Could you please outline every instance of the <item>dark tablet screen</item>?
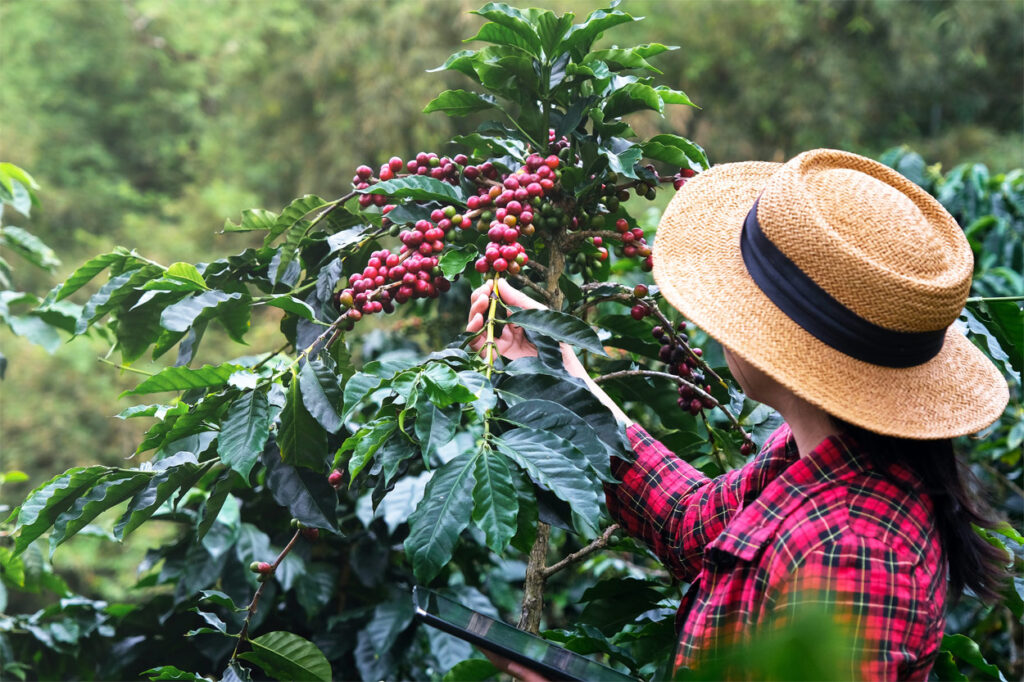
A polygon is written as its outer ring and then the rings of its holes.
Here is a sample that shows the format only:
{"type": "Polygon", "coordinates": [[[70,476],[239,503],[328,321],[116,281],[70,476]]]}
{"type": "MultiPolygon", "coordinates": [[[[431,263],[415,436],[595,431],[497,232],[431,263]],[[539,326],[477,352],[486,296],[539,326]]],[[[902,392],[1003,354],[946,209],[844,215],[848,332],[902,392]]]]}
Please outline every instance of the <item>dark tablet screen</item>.
{"type": "Polygon", "coordinates": [[[554,680],[636,681],[629,676],[576,653],[475,611],[423,587],[414,587],[413,596],[417,619],[522,664],[541,673],[554,680]]]}

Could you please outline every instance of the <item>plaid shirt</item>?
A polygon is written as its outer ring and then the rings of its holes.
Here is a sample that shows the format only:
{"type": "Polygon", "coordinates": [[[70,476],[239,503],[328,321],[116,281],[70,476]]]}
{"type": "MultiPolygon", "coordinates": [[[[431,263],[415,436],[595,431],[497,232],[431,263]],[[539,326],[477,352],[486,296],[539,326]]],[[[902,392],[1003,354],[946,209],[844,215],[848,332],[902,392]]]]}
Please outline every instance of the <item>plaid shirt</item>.
{"type": "Polygon", "coordinates": [[[853,629],[856,661],[851,661],[850,676],[872,680],[927,679],[943,632],[946,571],[932,517],[931,499],[921,492],[921,482],[907,469],[893,465],[886,476],[870,468],[865,454],[846,438],[830,437],[801,459],[788,426],[783,424],[766,442],[760,453],[749,464],[711,480],[676,456],[636,424],[626,431],[637,457],[634,463],[613,459],[613,471],[622,484],[606,486],[607,508],[630,534],[644,541],[678,578],[692,583],[676,616],[680,639],[674,665],[693,667],[712,660],[726,642],[745,642],[759,626],[789,622],[801,606],[825,604],[853,629]]]}

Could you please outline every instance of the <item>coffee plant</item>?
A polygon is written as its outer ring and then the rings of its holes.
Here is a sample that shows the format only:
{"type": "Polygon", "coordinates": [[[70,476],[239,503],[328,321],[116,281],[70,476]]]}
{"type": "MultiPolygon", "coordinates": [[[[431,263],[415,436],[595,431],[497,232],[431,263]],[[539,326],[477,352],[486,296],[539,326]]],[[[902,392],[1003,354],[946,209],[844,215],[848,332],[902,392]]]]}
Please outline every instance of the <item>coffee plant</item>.
{"type": "MultiPolygon", "coordinates": [[[[730,382],[719,348],[665,305],[649,281],[651,202],[709,166],[702,148],[677,134],[640,138],[624,116],[693,104],[684,92],[655,82],[659,71],[649,60],[672,48],[659,44],[594,49],[595,42],[610,28],[639,20],[613,5],[584,18],[489,3],[475,13],[486,20],[473,40],[487,46],[455,53],[440,68],[464,74],[473,89],[442,91],[423,111],[470,117],[478,126],[435,150],[355,168],[350,192],[332,199],[303,195],[278,212],[255,208],[224,224],[225,237],[253,245],[209,262],[161,264],[123,247],[90,259],[50,292],[35,310],[69,310],[75,292],[93,291],[75,311],[71,334],[105,334],[122,370],[147,375],[123,396],[148,401],[124,409],[118,418],[153,420],[134,453],[136,467],[79,466],[33,490],[4,524],[0,556],[5,582],[57,592],[61,604],[27,616],[0,616],[0,653],[11,676],[179,679],[485,679],[496,672],[469,644],[413,622],[412,585],[428,585],[482,612],[506,617],[563,645],[646,679],[668,677],[676,640],[673,619],[683,588],[611,522],[604,507],[601,482],[611,482],[610,458],[632,456],[615,419],[584,385],[562,369],[560,343],[576,347],[596,380],[631,409],[675,451],[712,475],[740,464],[778,423],[777,414],[745,398],[730,382]],[[148,552],[138,586],[156,589],[143,605],[108,604],[76,596],[53,574],[45,557],[112,509],[117,512],[108,535],[120,541],[144,524],[162,521],[180,529],[173,541],[148,552]],[[517,309],[492,293],[481,332],[460,333],[470,289],[500,279],[530,294],[547,309],[517,309]],[[275,320],[279,336],[265,347],[199,364],[211,324],[242,345],[251,326],[275,320]],[[508,324],[518,325],[539,349],[538,357],[504,359],[494,343],[508,324]],[[447,305],[461,320],[429,328],[422,317],[447,305]],[[133,366],[146,355],[174,360],[152,375],[133,366]],[[418,340],[448,338],[425,349],[418,340]]],[[[985,309],[975,319],[994,356],[1010,347],[985,309]]],[[[948,664],[991,665],[959,641],[951,641],[948,664]]]]}

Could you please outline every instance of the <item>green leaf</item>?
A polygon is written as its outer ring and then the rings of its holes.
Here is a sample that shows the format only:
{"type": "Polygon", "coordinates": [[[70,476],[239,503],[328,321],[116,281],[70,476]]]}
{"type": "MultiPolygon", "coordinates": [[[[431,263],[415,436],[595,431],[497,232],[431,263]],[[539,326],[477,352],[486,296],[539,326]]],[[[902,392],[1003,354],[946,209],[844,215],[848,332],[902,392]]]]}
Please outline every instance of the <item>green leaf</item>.
{"type": "Polygon", "coordinates": [[[641,160],[643,154],[642,149],[639,145],[632,145],[621,152],[617,154],[608,149],[605,153],[608,163],[609,170],[629,178],[636,178],[637,176],[634,166],[641,160]]]}
{"type": "Polygon", "coordinates": [[[345,383],[343,394],[344,398],[343,402],[344,406],[342,417],[343,421],[348,421],[362,400],[375,390],[380,387],[383,381],[381,377],[369,373],[357,372],[345,383]]]}
{"type": "Polygon", "coordinates": [[[422,499],[416,509],[409,517],[410,530],[404,546],[417,581],[422,584],[428,584],[449,561],[460,533],[469,524],[473,506],[472,492],[475,482],[475,453],[466,452],[459,455],[436,470],[427,485],[422,499]]]}
{"type": "Polygon", "coordinates": [[[480,41],[513,47],[521,50],[532,57],[538,56],[536,42],[525,38],[519,33],[505,26],[492,22],[487,22],[482,26],[477,34],[471,38],[464,40],[464,42],[480,41]]]}
{"type": "Polygon", "coordinates": [[[95,485],[82,495],[76,498],[70,507],[55,519],[49,541],[51,558],[56,547],[73,536],[101,513],[133,496],[148,483],[152,476],[150,472],[115,471],[95,485]]]}
{"type": "Polygon", "coordinates": [[[112,531],[116,539],[121,540],[152,516],[176,490],[186,491],[192,488],[209,467],[198,465],[193,454],[184,452],[158,462],[154,468],[156,472],[144,487],[135,494],[112,531]]]}
{"type": "Polygon", "coordinates": [[[599,486],[565,454],[574,446],[553,433],[519,426],[494,439],[498,448],[522,467],[534,481],[544,486],[561,499],[568,503],[575,513],[593,530],[597,529],[600,516],[600,507],[598,494],[599,486]]]}
{"type": "Polygon", "coordinates": [[[430,102],[423,108],[423,113],[429,113],[441,111],[450,116],[463,116],[476,112],[494,108],[497,106],[497,102],[493,97],[459,89],[460,90],[448,90],[443,92],[430,102]]]}
{"type": "Polygon", "coordinates": [[[91,297],[84,307],[81,315],[76,324],[75,333],[80,335],[84,333],[92,323],[110,311],[114,309],[124,300],[136,293],[136,289],[147,281],[160,276],[163,271],[159,266],[151,265],[143,265],[135,269],[130,270],[110,279],[98,292],[91,297]]]}
{"type": "Polygon", "coordinates": [[[544,54],[550,59],[558,52],[559,44],[570,28],[575,15],[569,12],[557,17],[553,12],[545,10],[538,13],[533,22],[539,36],[544,54]]]}
{"type": "Polygon", "coordinates": [[[623,49],[617,48],[593,51],[587,54],[582,63],[588,65],[596,61],[601,61],[608,65],[613,72],[628,69],[643,69],[662,74],[660,70],[650,64],[645,58],[676,48],[670,48],[664,45],[656,43],[652,44],[623,49]]]}
{"type": "Polygon", "coordinates": [[[476,461],[475,476],[476,481],[473,491],[473,521],[485,534],[487,546],[499,554],[505,550],[517,530],[518,500],[510,469],[505,458],[489,448],[484,448],[476,461]]]}
{"type": "Polygon", "coordinates": [[[51,273],[60,265],[60,261],[53,250],[35,235],[19,227],[7,225],[0,228],[0,245],[9,248],[34,265],[51,273]]]}
{"type": "Polygon", "coordinates": [[[44,348],[48,353],[53,354],[60,347],[61,339],[55,328],[37,316],[30,314],[8,317],[6,320],[13,333],[26,339],[30,342],[44,348]]]}
{"type": "Polygon", "coordinates": [[[176,332],[186,332],[200,316],[210,309],[214,311],[224,303],[242,298],[242,293],[228,293],[218,290],[214,290],[188,297],[165,308],[162,312],[160,318],[160,327],[176,332]]]}
{"type": "Polygon", "coordinates": [[[348,463],[350,480],[353,480],[370,461],[376,452],[397,428],[397,422],[394,418],[388,417],[361,429],[354,435],[345,441],[341,450],[353,449],[353,453],[348,463]]]}
{"type": "Polygon", "coordinates": [[[480,659],[467,659],[455,665],[444,677],[442,682],[482,682],[493,678],[498,675],[500,671],[488,660],[480,659]]]}
{"type": "Polygon", "coordinates": [[[140,674],[147,676],[151,681],[164,680],[172,680],[187,682],[208,682],[207,679],[195,673],[185,671],[171,665],[163,665],[165,666],[156,667],[145,670],[140,674]]]}
{"type": "Polygon", "coordinates": [[[257,390],[244,392],[233,401],[222,424],[217,444],[218,455],[221,460],[247,480],[253,467],[263,451],[270,433],[271,419],[270,408],[266,391],[257,390]]]}
{"type": "Polygon", "coordinates": [[[258,230],[272,230],[276,224],[278,217],[275,213],[262,209],[248,209],[242,211],[242,218],[239,224],[235,224],[229,219],[226,220],[223,227],[223,232],[238,232],[258,230]]]}
{"type": "Polygon", "coordinates": [[[676,104],[690,106],[698,108],[696,104],[692,102],[685,92],[673,89],[663,85],[661,85],[654,88],[665,104],[676,104]]]}
{"type": "Polygon", "coordinates": [[[949,651],[957,658],[970,665],[980,672],[997,680],[1005,679],[997,667],[987,661],[981,652],[978,643],[964,634],[943,635],[940,651],[949,651]]]}
{"type": "Polygon", "coordinates": [[[203,288],[207,288],[206,282],[195,266],[189,263],[181,262],[176,262],[169,266],[164,273],[165,277],[181,280],[194,283],[203,288]]]}
{"type": "MultiPolygon", "coordinates": [[[[519,10],[502,3],[491,3],[486,4],[481,9],[470,12],[485,17],[498,25],[507,29],[516,35],[519,46],[533,56],[539,56],[541,45],[540,38],[526,16],[519,10]]],[[[490,31],[491,36],[498,37],[496,31],[490,31]]],[[[491,38],[481,38],[476,39],[489,40],[491,38]]]]}
{"type": "Polygon", "coordinates": [[[692,168],[696,170],[706,169],[710,166],[705,153],[700,146],[680,136],[667,134],[655,136],[642,144],[643,151],[645,157],[657,160],[683,168],[692,168]]]}
{"type": "Polygon", "coordinates": [[[332,669],[326,657],[312,642],[290,632],[275,631],[250,640],[251,650],[238,656],[259,666],[270,676],[282,682],[330,682],[332,678],[332,669]]]}
{"type": "Polygon", "coordinates": [[[301,232],[304,228],[304,218],[309,214],[327,205],[328,202],[316,195],[305,195],[292,201],[282,212],[264,239],[264,246],[268,247],[279,237],[299,225],[301,232]]]}
{"type": "Polygon", "coordinates": [[[336,374],[322,362],[318,360],[312,360],[305,363],[299,375],[299,384],[303,403],[308,411],[328,433],[336,433],[342,427],[342,421],[339,413],[342,401],[342,393],[336,374]]]}
{"type": "Polygon", "coordinates": [[[430,177],[415,175],[381,182],[359,191],[363,193],[374,194],[382,194],[394,199],[411,199],[417,201],[430,201],[435,200],[465,206],[465,200],[461,192],[452,185],[430,177]]]}
{"type": "Polygon", "coordinates": [[[310,321],[315,321],[316,317],[315,313],[309,305],[293,296],[282,295],[265,302],[268,305],[279,308],[289,313],[310,321]]]}
{"type": "Polygon", "coordinates": [[[373,619],[365,626],[364,630],[373,643],[377,651],[383,652],[391,650],[400,634],[407,629],[412,622],[415,612],[415,608],[412,601],[407,594],[403,593],[399,598],[378,604],[374,610],[373,619]]]}
{"type": "Polygon", "coordinates": [[[277,437],[282,459],[286,464],[305,467],[321,473],[324,468],[327,445],[327,434],[317,421],[311,416],[304,406],[299,387],[299,377],[293,373],[291,382],[288,388],[285,406],[280,415],[280,425],[277,437]]]}
{"type": "Polygon", "coordinates": [[[466,386],[462,385],[456,372],[447,365],[439,362],[434,362],[429,364],[422,374],[426,387],[426,392],[431,401],[440,408],[444,408],[455,403],[468,403],[473,401],[477,398],[466,386]]]}
{"type": "Polygon", "coordinates": [[[17,522],[16,529],[20,531],[15,541],[13,556],[18,555],[26,549],[30,543],[52,526],[57,517],[69,508],[78,497],[115,469],[102,466],[72,468],[36,488],[15,511],[12,515],[17,514],[17,522]]]}
{"type": "Polygon", "coordinates": [[[266,467],[266,485],[276,502],[288,510],[292,517],[309,526],[313,527],[337,530],[337,492],[331,487],[322,471],[312,471],[284,463],[271,447],[263,456],[263,461],[266,467]]]}
{"type": "Polygon", "coordinates": [[[134,254],[118,246],[114,251],[97,256],[91,259],[77,269],[61,284],[54,300],[59,301],[67,297],[89,282],[98,274],[108,267],[115,264],[123,265],[130,258],[135,259],[134,254]]]}
{"type": "Polygon", "coordinates": [[[587,421],[563,405],[550,400],[536,399],[529,399],[510,406],[500,418],[520,426],[548,431],[562,438],[572,446],[566,454],[578,468],[591,470],[603,480],[610,482],[615,481],[610,470],[610,457],[616,453],[599,438],[597,433],[587,421]]]}
{"type": "Polygon", "coordinates": [[[427,396],[421,395],[416,403],[417,415],[414,429],[421,446],[424,462],[428,465],[433,461],[438,450],[451,441],[454,437],[459,425],[459,415],[457,410],[445,410],[436,406],[427,396]]]}
{"type": "Polygon", "coordinates": [[[170,391],[178,391],[226,385],[231,374],[244,368],[228,362],[217,366],[205,365],[198,369],[193,369],[185,367],[169,367],[146,379],[133,389],[123,392],[120,397],[170,391]]]}
{"type": "Polygon", "coordinates": [[[604,115],[606,120],[620,117],[641,110],[652,110],[661,114],[664,110],[664,103],[657,91],[651,86],[640,83],[629,83],[615,91],[608,99],[603,109],[604,115]]]}
{"type": "Polygon", "coordinates": [[[539,310],[528,309],[514,312],[507,321],[529,330],[538,332],[560,342],[565,342],[602,356],[607,355],[596,332],[588,325],[580,319],[568,314],[550,310],[539,310]]]}
{"type": "Polygon", "coordinates": [[[453,248],[447,248],[441,256],[438,263],[444,276],[450,279],[461,273],[469,263],[475,260],[479,253],[476,247],[467,245],[453,248]]]}
{"type": "Polygon", "coordinates": [[[594,41],[603,31],[618,25],[639,20],[617,9],[609,10],[598,10],[591,13],[584,22],[573,26],[570,30],[562,45],[562,49],[570,50],[579,55],[589,52],[594,41]]]}

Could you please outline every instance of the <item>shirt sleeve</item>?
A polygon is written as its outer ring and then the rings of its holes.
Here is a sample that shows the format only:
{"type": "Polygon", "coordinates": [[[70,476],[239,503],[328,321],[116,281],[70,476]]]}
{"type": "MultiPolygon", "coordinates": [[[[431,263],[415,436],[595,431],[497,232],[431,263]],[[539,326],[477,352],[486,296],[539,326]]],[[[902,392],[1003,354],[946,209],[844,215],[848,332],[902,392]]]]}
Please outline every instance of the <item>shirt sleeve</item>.
{"type": "Polygon", "coordinates": [[[637,424],[627,428],[627,436],[637,456],[633,463],[613,458],[611,471],[622,483],[605,485],[606,501],[610,513],[629,534],[645,542],[678,578],[691,581],[701,569],[701,559],[705,546],[719,535],[734,515],[795,458],[795,454],[787,451],[788,428],[784,425],[770,437],[759,455],[745,466],[712,479],[675,455],[637,424]]]}

